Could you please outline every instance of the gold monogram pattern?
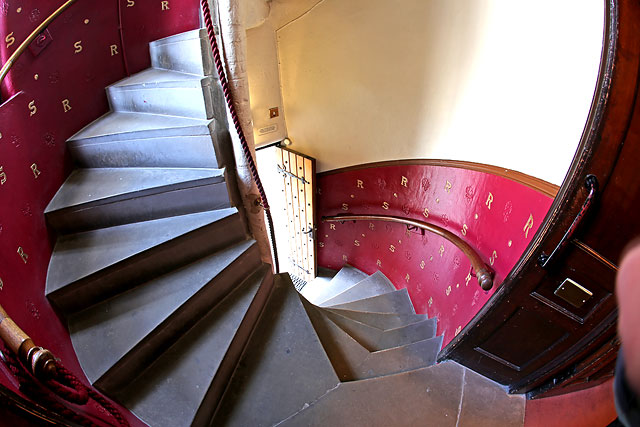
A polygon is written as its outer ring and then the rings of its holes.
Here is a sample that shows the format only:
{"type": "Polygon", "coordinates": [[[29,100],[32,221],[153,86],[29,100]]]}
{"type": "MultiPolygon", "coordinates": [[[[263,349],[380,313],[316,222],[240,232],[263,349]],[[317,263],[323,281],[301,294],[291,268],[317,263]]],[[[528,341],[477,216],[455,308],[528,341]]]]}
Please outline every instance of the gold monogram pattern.
{"type": "MultiPolygon", "coordinates": [[[[348,200],[348,212],[355,214],[390,215],[430,222],[459,236],[477,250],[487,265],[496,273],[496,288],[526,247],[537,226],[534,218],[545,214],[552,200],[527,188],[517,188],[515,184],[505,178],[490,176],[477,177],[480,173],[445,167],[412,165],[404,166],[373,167],[324,176],[319,179],[319,184],[325,191],[319,201],[319,216],[343,213],[343,203],[348,200]]],[[[336,269],[341,267],[342,255],[347,255],[351,264],[368,272],[380,269],[396,286],[405,285],[418,311],[441,316],[438,334],[445,333],[445,342],[453,338],[456,330],[460,331],[477,310],[482,307],[493,291],[486,293],[478,287],[473,268],[460,250],[435,234],[411,230],[404,226],[380,221],[358,222],[346,221],[342,223],[323,223],[319,231],[325,236],[319,255],[320,265],[336,269]],[[347,246],[341,242],[354,242],[347,246]]]]}

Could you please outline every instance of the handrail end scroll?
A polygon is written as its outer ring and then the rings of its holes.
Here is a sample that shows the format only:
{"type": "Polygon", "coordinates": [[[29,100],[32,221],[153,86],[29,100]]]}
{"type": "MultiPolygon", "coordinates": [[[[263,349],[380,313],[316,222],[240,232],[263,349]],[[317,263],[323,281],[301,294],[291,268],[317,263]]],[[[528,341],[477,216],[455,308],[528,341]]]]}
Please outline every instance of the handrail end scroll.
{"type": "Polygon", "coordinates": [[[488,268],[483,268],[476,272],[476,277],[480,286],[483,290],[488,291],[493,287],[493,274],[488,268]]]}

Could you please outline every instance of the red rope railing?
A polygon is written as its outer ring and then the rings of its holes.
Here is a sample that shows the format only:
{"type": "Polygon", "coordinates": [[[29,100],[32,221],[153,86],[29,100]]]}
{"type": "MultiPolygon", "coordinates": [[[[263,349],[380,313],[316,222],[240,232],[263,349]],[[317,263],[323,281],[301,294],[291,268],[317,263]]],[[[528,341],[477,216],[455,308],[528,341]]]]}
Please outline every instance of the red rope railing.
{"type": "Polygon", "coordinates": [[[252,177],[258,189],[261,200],[261,204],[265,211],[268,223],[269,231],[273,253],[273,257],[276,275],[279,271],[279,264],[273,222],[269,204],[252,155],[233,102],[232,96],[225,72],[219,47],[216,38],[210,10],[207,0],[201,0],[201,5],[203,13],[205,24],[213,54],[214,61],[227,105],[240,141],[244,156],[251,172],[252,177]]]}
{"type": "Polygon", "coordinates": [[[18,381],[22,392],[37,403],[67,419],[88,427],[98,426],[95,422],[83,415],[79,414],[64,404],[60,399],[76,405],[86,405],[91,399],[104,409],[116,420],[118,425],[125,427],[129,426],[128,421],[113,404],[94,390],[80,382],[76,376],[65,368],[54,356],[51,352],[35,345],[33,341],[23,330],[16,325],[0,304],[0,358],[11,371],[18,381]]]}

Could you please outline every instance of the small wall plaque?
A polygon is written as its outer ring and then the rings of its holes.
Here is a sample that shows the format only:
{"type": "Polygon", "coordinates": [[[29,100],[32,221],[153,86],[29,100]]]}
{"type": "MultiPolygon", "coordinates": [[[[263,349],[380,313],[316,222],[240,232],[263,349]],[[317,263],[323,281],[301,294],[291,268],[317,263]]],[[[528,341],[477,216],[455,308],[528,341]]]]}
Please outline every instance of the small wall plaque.
{"type": "Polygon", "coordinates": [[[576,282],[568,278],[555,290],[554,294],[567,302],[577,308],[581,308],[585,304],[588,299],[592,297],[593,293],[576,282]]]}

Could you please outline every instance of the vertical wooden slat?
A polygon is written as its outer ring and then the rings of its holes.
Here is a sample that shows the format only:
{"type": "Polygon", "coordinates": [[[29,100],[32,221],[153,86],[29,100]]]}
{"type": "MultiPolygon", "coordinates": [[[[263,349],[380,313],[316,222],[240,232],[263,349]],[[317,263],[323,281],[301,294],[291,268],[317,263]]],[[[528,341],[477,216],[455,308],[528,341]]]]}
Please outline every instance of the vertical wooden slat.
{"type": "MultiPolygon", "coordinates": [[[[291,191],[291,180],[287,175],[283,175],[282,185],[285,196],[284,198],[285,202],[285,214],[287,217],[287,232],[289,235],[288,241],[289,247],[289,257],[293,257],[295,253],[295,247],[292,243],[291,237],[293,232],[293,216],[291,191]]],[[[283,170],[287,170],[288,154],[287,152],[277,147],[276,151],[278,158],[278,164],[283,170]]],[[[293,269],[290,261],[287,257],[287,264],[290,264],[289,270],[293,269]]]]}
{"type": "MultiPolygon", "coordinates": [[[[299,241],[300,235],[300,229],[298,197],[298,187],[299,181],[291,176],[291,191],[292,205],[291,205],[293,216],[293,240],[295,247],[295,253],[292,255],[294,259],[295,269],[295,274],[299,276],[303,273],[299,269],[301,257],[302,259],[299,241]]],[[[288,157],[287,170],[290,174],[295,175],[296,171],[296,157],[294,153],[287,151],[288,157]]]]}
{"type": "MultiPolygon", "coordinates": [[[[305,186],[304,181],[300,180],[298,182],[298,189],[297,193],[298,197],[298,217],[300,225],[300,233],[298,237],[298,242],[300,250],[299,266],[301,267],[301,277],[305,277],[308,276],[309,267],[308,262],[309,255],[306,240],[306,225],[305,204],[305,195],[304,190],[305,186]]],[[[299,178],[304,179],[304,158],[298,154],[294,154],[296,161],[296,174],[299,178]]]]}
{"type": "Polygon", "coordinates": [[[299,192],[300,196],[300,220],[303,233],[301,236],[301,245],[303,249],[304,261],[305,276],[309,277],[310,267],[309,261],[310,259],[310,255],[307,237],[308,225],[306,219],[306,194],[305,190],[306,186],[306,179],[304,167],[304,157],[299,155],[297,157],[298,172],[302,178],[303,176],[305,180],[300,182],[299,192]]]}
{"type": "MultiPolygon", "coordinates": [[[[289,199],[288,208],[290,212],[289,231],[290,240],[292,248],[290,255],[291,266],[292,270],[291,271],[297,274],[297,268],[296,264],[297,260],[297,248],[296,237],[297,233],[296,220],[296,208],[294,196],[296,190],[293,188],[297,185],[293,179],[289,178],[289,185],[287,189],[289,199]]],[[[284,165],[284,170],[290,173],[290,154],[287,150],[283,150],[283,158],[286,159],[284,165]]]]}
{"type": "Polygon", "coordinates": [[[310,280],[315,279],[317,269],[316,250],[314,235],[315,223],[314,217],[315,207],[314,201],[315,189],[315,162],[308,158],[304,158],[304,173],[308,183],[305,186],[305,213],[307,225],[306,229],[311,232],[307,234],[306,239],[309,251],[309,272],[310,280]]]}
{"type": "Polygon", "coordinates": [[[283,189],[285,193],[288,237],[289,243],[289,259],[290,267],[289,271],[307,282],[315,278],[317,268],[315,239],[313,233],[308,233],[315,228],[314,204],[315,196],[315,160],[308,157],[283,148],[277,148],[277,159],[281,168],[289,174],[283,176],[283,189]]]}

